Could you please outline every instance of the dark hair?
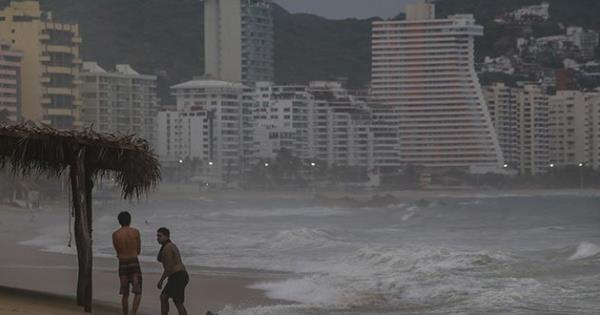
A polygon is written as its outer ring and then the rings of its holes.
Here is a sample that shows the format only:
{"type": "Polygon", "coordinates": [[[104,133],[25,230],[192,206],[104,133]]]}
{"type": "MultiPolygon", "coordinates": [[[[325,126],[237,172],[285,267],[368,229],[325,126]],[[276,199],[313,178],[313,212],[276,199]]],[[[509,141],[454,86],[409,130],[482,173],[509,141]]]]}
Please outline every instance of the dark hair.
{"type": "Polygon", "coordinates": [[[165,227],[162,227],[157,230],[157,233],[160,233],[168,237],[170,237],[170,233],[169,229],[165,227]]]}
{"type": "Polygon", "coordinates": [[[118,214],[118,220],[121,226],[129,226],[131,222],[131,216],[128,211],[124,211],[118,214]]]}

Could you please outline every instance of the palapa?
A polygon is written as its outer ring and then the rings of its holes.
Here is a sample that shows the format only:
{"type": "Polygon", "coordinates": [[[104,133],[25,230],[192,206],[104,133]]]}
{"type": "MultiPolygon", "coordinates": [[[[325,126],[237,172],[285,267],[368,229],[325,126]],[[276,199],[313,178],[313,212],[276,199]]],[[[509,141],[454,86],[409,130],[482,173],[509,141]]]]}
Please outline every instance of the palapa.
{"type": "Polygon", "coordinates": [[[160,163],[150,148],[146,140],[133,135],[111,134],[100,134],[89,128],[82,130],[61,130],[45,125],[30,122],[19,124],[0,124],[0,168],[7,167],[14,173],[24,175],[42,173],[58,177],[68,169],[72,191],[72,205],[75,216],[74,226],[79,264],[77,291],[77,304],[84,307],[86,312],[92,312],[92,191],[94,181],[97,177],[109,174],[114,177],[122,189],[122,195],[124,199],[138,198],[157,184],[160,179],[160,163]]]}

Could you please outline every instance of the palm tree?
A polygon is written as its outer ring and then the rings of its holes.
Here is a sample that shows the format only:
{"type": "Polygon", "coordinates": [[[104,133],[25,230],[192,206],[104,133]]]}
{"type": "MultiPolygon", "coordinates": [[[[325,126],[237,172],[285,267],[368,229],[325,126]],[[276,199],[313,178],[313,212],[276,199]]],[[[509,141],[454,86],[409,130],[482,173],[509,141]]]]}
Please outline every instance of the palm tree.
{"type": "Polygon", "coordinates": [[[41,126],[30,123],[15,125],[0,125],[0,168],[6,167],[13,172],[25,175],[42,172],[57,177],[68,170],[71,185],[72,205],[75,218],[74,227],[79,266],[77,290],[77,302],[87,313],[92,311],[92,192],[94,179],[107,173],[112,173],[122,188],[122,195],[124,199],[138,198],[154,186],[160,179],[160,166],[156,157],[150,149],[146,140],[133,136],[121,136],[95,133],[91,128],[83,131],[61,131],[45,125],[41,126]]]}

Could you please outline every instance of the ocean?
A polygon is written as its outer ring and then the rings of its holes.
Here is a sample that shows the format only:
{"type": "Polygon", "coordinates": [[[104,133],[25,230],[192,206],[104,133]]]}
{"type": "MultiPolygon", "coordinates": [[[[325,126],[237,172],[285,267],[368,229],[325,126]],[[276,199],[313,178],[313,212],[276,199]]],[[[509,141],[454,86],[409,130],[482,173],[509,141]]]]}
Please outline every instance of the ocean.
{"type": "MultiPolygon", "coordinates": [[[[600,314],[600,194],[555,194],[542,196],[493,195],[476,195],[469,197],[440,196],[425,202],[407,202],[374,208],[314,207],[305,202],[284,200],[252,202],[214,200],[203,198],[173,202],[155,201],[137,205],[121,204],[97,210],[94,222],[94,248],[97,255],[113,256],[111,233],[117,227],[116,214],[121,210],[131,210],[134,218],[133,225],[142,231],[144,260],[154,261],[158,248],[154,237],[157,227],[168,226],[184,257],[185,263],[190,266],[253,270],[286,275],[256,283],[251,287],[263,290],[268,297],[292,302],[291,304],[244,309],[228,306],[218,313],[222,315],[260,315],[267,314],[290,315],[324,314],[341,315],[444,314],[600,314]]],[[[70,253],[65,241],[68,236],[64,228],[47,228],[38,238],[25,242],[53,252],[70,253]]]]}

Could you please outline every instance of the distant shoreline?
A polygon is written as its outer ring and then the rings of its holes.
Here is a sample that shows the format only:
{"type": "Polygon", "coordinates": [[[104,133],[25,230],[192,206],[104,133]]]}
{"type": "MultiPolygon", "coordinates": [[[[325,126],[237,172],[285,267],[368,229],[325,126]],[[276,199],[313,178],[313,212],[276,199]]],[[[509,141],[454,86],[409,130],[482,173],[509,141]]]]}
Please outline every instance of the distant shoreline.
{"type": "Polygon", "coordinates": [[[278,191],[274,190],[239,190],[207,191],[199,192],[196,185],[176,184],[163,184],[156,190],[149,193],[148,200],[159,199],[169,200],[181,198],[214,198],[222,200],[258,200],[281,199],[310,200],[318,195],[336,198],[347,196],[360,199],[367,198],[377,195],[390,195],[395,197],[409,200],[425,198],[453,197],[462,198],[482,196],[482,197],[523,196],[580,195],[600,194],[600,189],[508,189],[504,190],[488,189],[449,189],[445,188],[426,190],[384,190],[362,191],[308,190],[299,190],[297,191],[285,190],[278,191]]]}

